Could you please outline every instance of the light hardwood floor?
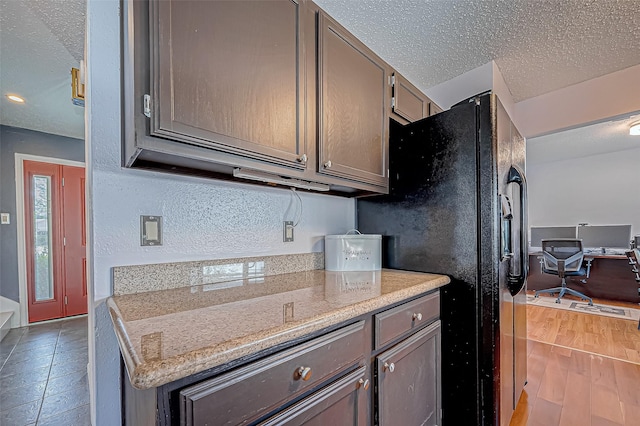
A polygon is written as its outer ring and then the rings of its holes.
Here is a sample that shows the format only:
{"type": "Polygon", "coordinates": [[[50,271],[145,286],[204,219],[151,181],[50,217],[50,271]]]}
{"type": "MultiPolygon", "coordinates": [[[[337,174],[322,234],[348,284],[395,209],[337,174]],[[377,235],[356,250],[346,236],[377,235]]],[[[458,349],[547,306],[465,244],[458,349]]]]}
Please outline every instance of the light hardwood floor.
{"type": "MultiPolygon", "coordinates": [[[[640,426],[640,333],[637,321],[626,320],[543,307],[527,305],[528,325],[528,381],[511,421],[512,426],[537,425],[543,426],[565,425],[592,426],[609,425],[640,426]]],[[[594,301],[594,303],[611,303],[604,301],[594,301]]]]}

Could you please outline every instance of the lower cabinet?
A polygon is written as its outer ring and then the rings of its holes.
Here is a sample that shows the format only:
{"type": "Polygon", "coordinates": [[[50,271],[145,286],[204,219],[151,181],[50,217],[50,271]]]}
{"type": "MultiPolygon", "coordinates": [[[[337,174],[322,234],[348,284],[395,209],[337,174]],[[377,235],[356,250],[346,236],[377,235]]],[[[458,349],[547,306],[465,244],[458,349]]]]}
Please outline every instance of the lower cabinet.
{"type": "Polygon", "coordinates": [[[146,426],[156,424],[164,426],[270,425],[341,426],[416,426],[441,424],[439,291],[436,291],[353,319],[351,323],[328,332],[321,332],[307,340],[243,364],[234,362],[145,391],[138,391],[125,383],[125,425],[146,426]]]}
{"type": "Polygon", "coordinates": [[[377,408],[378,424],[383,426],[406,425],[441,425],[440,416],[441,401],[440,382],[440,322],[437,321],[426,328],[422,329],[376,357],[376,370],[377,408]]]}

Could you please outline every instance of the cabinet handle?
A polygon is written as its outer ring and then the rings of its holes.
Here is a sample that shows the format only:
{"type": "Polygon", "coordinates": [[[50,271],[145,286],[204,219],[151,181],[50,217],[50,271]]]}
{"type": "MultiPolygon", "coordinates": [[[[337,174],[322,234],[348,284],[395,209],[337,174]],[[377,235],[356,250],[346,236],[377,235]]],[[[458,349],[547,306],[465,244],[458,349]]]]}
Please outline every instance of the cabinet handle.
{"type": "Polygon", "coordinates": [[[414,313],[412,317],[413,320],[420,321],[422,320],[422,314],[420,313],[414,313]]]}
{"type": "Polygon", "coordinates": [[[359,389],[361,386],[364,390],[368,390],[370,385],[370,383],[368,379],[361,379],[358,381],[358,385],[359,389]]]}
{"type": "Polygon", "coordinates": [[[332,164],[332,163],[330,160],[324,163],[324,168],[331,168],[332,164]]]}
{"type": "Polygon", "coordinates": [[[391,373],[393,373],[395,369],[395,364],[393,363],[389,363],[385,362],[383,366],[385,371],[387,371],[391,373]]]}
{"type": "Polygon", "coordinates": [[[301,156],[297,158],[297,161],[304,164],[305,163],[306,163],[308,158],[306,154],[302,154],[301,156]]]}
{"type": "Polygon", "coordinates": [[[310,379],[312,375],[312,371],[310,367],[306,367],[302,366],[296,370],[296,379],[303,379],[301,380],[307,381],[310,379]]]}

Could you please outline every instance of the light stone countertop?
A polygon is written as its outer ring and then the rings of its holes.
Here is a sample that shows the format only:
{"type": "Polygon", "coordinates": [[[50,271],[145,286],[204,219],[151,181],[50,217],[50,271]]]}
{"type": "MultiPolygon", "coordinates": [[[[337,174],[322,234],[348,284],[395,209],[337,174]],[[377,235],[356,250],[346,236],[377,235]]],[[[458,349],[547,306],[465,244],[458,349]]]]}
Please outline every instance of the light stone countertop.
{"type": "Polygon", "coordinates": [[[277,275],[110,297],[107,302],[130,381],[135,388],[144,389],[155,387],[186,377],[314,332],[438,288],[449,283],[449,277],[440,275],[391,270],[359,272],[331,272],[322,269],[277,275]]]}

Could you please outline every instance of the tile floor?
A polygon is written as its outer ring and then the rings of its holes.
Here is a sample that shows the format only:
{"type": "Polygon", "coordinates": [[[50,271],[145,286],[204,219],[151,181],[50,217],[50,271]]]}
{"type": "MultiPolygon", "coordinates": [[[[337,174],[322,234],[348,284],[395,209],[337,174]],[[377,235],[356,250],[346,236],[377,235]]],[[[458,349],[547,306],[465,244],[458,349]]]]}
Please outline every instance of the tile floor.
{"type": "Polygon", "coordinates": [[[82,316],[65,320],[12,329],[0,343],[0,425],[7,426],[42,425],[90,426],[89,395],[87,377],[87,316],[82,316]]]}

